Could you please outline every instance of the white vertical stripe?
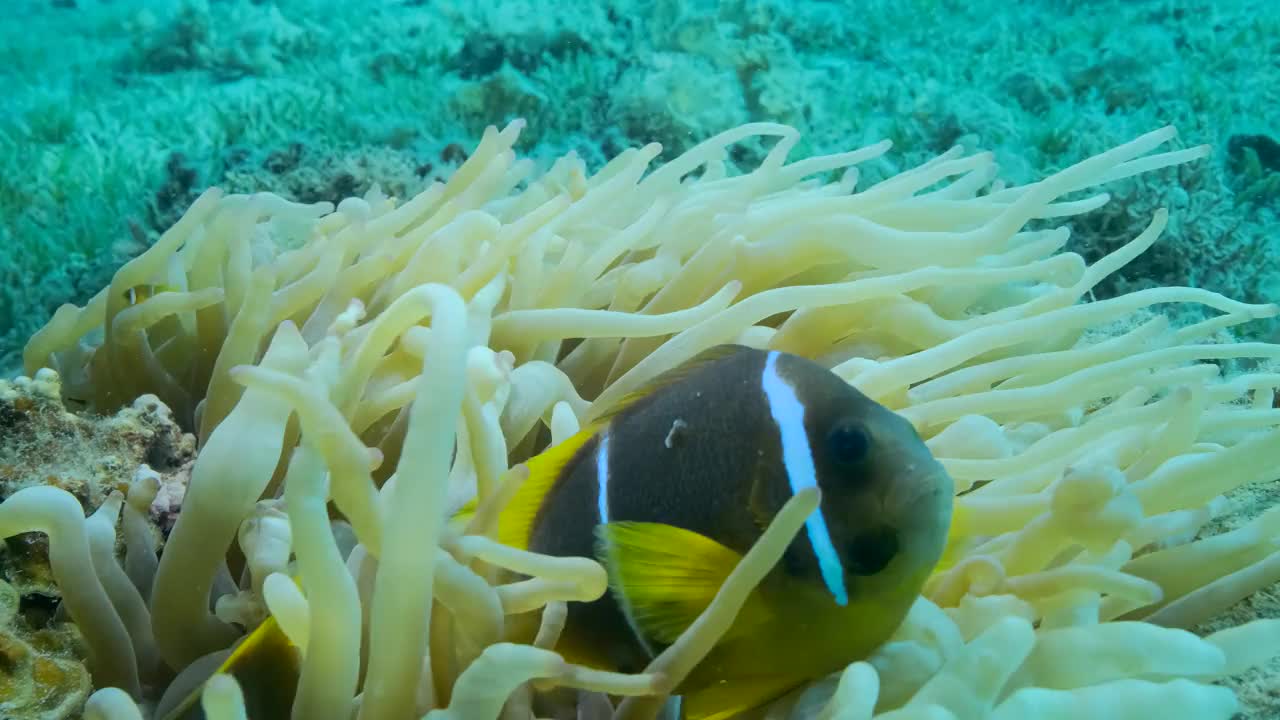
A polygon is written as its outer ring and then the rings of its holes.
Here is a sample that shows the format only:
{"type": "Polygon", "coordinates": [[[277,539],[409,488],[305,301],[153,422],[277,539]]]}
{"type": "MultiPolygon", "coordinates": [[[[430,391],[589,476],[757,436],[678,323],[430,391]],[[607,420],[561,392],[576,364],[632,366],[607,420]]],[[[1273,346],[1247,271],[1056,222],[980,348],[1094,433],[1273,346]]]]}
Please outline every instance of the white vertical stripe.
{"type": "Polygon", "coordinates": [[[609,524],[608,482],[609,478],[608,467],[608,446],[609,436],[607,432],[602,432],[600,437],[596,453],[596,465],[598,485],[598,504],[599,524],[609,524]]]}
{"type": "MultiPolygon", "coordinates": [[[[610,513],[608,497],[609,477],[609,435],[607,430],[601,432],[595,455],[597,478],[597,495],[598,521],[601,526],[610,523],[610,513]]],[[[614,587],[612,591],[634,636],[645,653],[651,658],[656,656],[648,639],[636,623],[629,599],[626,595],[625,589],[614,587]]]]}
{"type": "MultiPolygon", "coordinates": [[[[778,373],[776,365],[779,353],[775,351],[769,353],[762,378],[762,385],[772,416],[780,431],[784,467],[793,494],[817,485],[816,472],[809,440],[804,425],[804,408],[793,388],[778,373]]],[[[817,508],[806,521],[807,533],[819,562],[819,568],[825,583],[839,605],[844,606],[849,601],[844,583],[843,569],[832,542],[821,508],[817,508]]]]}

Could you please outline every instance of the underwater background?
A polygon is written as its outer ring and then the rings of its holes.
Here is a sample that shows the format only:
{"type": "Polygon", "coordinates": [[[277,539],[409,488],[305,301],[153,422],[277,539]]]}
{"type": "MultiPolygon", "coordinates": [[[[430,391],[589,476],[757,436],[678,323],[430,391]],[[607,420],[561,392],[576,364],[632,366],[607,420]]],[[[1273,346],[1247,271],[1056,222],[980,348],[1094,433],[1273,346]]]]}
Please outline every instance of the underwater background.
{"type": "MultiPolygon", "coordinates": [[[[548,160],[573,149],[594,169],[623,149],[660,141],[667,159],[723,129],[757,119],[787,123],[802,131],[801,155],[891,139],[889,158],[862,168],[869,181],[892,174],[956,145],[993,150],[1010,182],[1027,181],[1159,126],[1176,125],[1184,146],[1210,143],[1212,160],[1153,173],[1113,186],[1110,205],[1073,221],[1071,248],[1092,261],[1141,229],[1154,205],[1168,205],[1172,223],[1165,240],[1098,288],[1099,296],[1152,285],[1193,285],[1255,303],[1280,284],[1280,252],[1273,232],[1280,186],[1280,8],[1266,0],[1116,0],[1009,3],[992,0],[673,0],[561,3],[502,0],[12,0],[0,30],[0,366],[16,372],[20,348],[60,303],[86,301],[124,260],[141,251],[175,221],[202,189],[216,184],[230,192],[272,191],[298,201],[337,200],[379,184],[389,195],[408,197],[454,169],[486,125],[526,118],[520,152],[548,160]]],[[[1250,324],[1246,333],[1275,333],[1274,320],[1250,324]]],[[[753,164],[750,147],[733,160],[753,164]]]]}
{"type": "MultiPolygon", "coordinates": [[[[893,151],[861,167],[865,185],[894,175],[955,146],[993,151],[1009,183],[1029,182],[1166,124],[1178,128],[1172,149],[1211,144],[1209,160],[1166,168],[1109,184],[1110,204],[1069,220],[1071,249],[1092,263],[1142,232],[1156,207],[1170,208],[1170,225],[1159,243],[1095,288],[1096,300],[1159,285],[1207,288],[1247,303],[1275,302],[1280,283],[1280,4],[1264,0],[1148,0],[1003,2],[996,0],[671,0],[563,3],[504,0],[10,0],[0,22],[0,379],[20,373],[22,347],[62,303],[85,304],[125,262],[151,246],[210,185],[231,193],[269,191],[299,202],[337,201],[379,187],[390,196],[407,199],[456,170],[487,126],[526,119],[517,151],[547,166],[566,152],[576,152],[593,172],[624,149],[658,141],[667,160],[722,130],[753,121],[785,122],[802,132],[796,156],[832,153],[890,138],[893,151]]],[[[1280,718],[1280,661],[1230,680],[1251,718],[1280,718]]],[[[1272,585],[1199,630],[1206,632],[1280,614],[1280,587],[1272,585]]],[[[1241,493],[1215,527],[1234,527],[1280,501],[1274,482],[1241,493]]],[[[1235,329],[1241,340],[1280,341],[1280,321],[1271,317],[1235,329]]],[[[754,139],[733,148],[732,164],[753,168],[769,149],[754,139]]]]}

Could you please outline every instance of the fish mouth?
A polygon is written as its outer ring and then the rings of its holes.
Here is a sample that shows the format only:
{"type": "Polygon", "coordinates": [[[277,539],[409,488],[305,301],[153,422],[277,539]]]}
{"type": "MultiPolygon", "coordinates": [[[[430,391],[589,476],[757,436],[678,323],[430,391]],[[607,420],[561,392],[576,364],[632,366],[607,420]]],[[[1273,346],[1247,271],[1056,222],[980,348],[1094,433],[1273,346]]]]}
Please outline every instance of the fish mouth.
{"type": "Polygon", "coordinates": [[[909,517],[920,512],[924,507],[934,507],[941,499],[949,508],[954,494],[954,481],[944,467],[931,454],[926,457],[914,459],[902,469],[902,480],[893,484],[891,491],[884,499],[882,511],[894,514],[899,517],[909,517]]]}
{"type": "Polygon", "coordinates": [[[878,574],[890,565],[900,553],[901,548],[898,530],[890,525],[882,525],[857,534],[849,543],[845,551],[848,572],[854,576],[865,577],[878,574]]]}

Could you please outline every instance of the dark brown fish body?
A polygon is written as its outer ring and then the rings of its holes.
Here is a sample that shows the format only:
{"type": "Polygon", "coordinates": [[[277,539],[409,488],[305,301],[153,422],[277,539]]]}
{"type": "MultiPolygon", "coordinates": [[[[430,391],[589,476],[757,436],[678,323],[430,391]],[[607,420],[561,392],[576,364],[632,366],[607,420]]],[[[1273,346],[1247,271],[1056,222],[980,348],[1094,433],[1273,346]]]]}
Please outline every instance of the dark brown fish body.
{"type": "MultiPolygon", "coordinates": [[[[745,352],[697,369],[667,391],[646,395],[615,419],[607,433],[608,469],[610,477],[629,477],[630,481],[607,484],[609,521],[639,521],[669,524],[704,535],[744,554],[763,529],[752,514],[743,512],[750,500],[750,482],[716,482],[717,476],[748,480],[759,472],[766,454],[776,461],[779,444],[760,437],[759,424],[746,419],[768,417],[759,386],[751,377],[763,369],[763,353],[745,352]]],[[[529,547],[534,551],[559,556],[597,557],[596,528],[600,523],[598,458],[602,434],[596,434],[575,454],[537,514],[529,547]]],[[[599,647],[609,647],[612,664],[626,670],[643,668],[650,657],[631,630],[612,593],[591,604],[571,604],[569,624],[587,628],[599,647]]]]}
{"type": "MultiPolygon", "coordinates": [[[[666,643],[644,627],[648,621],[628,605],[633,600],[601,540],[605,524],[669,526],[700,535],[741,556],[751,547],[773,516],[800,486],[816,484],[823,490],[823,504],[758,591],[773,616],[800,613],[816,618],[816,627],[844,623],[867,602],[894,606],[883,622],[891,625],[849,646],[851,653],[881,642],[897,625],[941,551],[950,509],[951,483],[905,420],[866,397],[823,367],[794,355],[730,346],[717,348],[677,369],[557,450],[559,458],[530,461],[532,489],[524,501],[538,503],[526,525],[503,539],[547,555],[594,557],[610,568],[612,591],[593,603],[571,603],[562,650],[577,660],[613,669],[640,670],[666,643]]],[[[760,670],[750,662],[714,656],[680,688],[687,692],[760,670]]],[[[835,662],[849,663],[841,646],[796,661],[818,671],[835,662]]],[[[642,592],[648,605],[655,589],[642,592]]]]}

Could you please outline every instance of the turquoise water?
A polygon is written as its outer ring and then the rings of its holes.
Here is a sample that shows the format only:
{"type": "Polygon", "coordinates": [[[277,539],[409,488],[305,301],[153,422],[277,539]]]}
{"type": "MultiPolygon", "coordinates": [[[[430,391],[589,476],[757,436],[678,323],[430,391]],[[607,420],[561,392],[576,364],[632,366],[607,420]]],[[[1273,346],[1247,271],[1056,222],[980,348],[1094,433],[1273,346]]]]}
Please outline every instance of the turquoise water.
{"type": "Polygon", "coordinates": [[[1116,185],[1117,202],[1075,224],[1073,248],[1091,258],[1133,235],[1157,204],[1173,209],[1173,228],[1160,245],[1102,288],[1101,293],[1152,283],[1197,285],[1255,302],[1280,280],[1275,245],[1267,239],[1280,191],[1280,65],[1276,61],[1280,13],[1266,0],[1105,2],[875,1],[614,2],[567,4],[554,12],[530,1],[404,2],[309,0],[16,0],[0,32],[0,368],[12,369],[24,340],[62,302],[82,303],[106,282],[113,268],[154,240],[209,184],[235,191],[269,190],[302,200],[337,199],[377,184],[403,198],[454,168],[485,127],[519,115],[530,121],[520,147],[537,159],[576,149],[593,167],[624,148],[660,141],[667,158],[716,131],[753,119],[786,122],[804,131],[808,151],[827,151],[890,138],[896,148],[882,165],[863,168],[871,179],[959,144],[994,150],[1008,179],[1028,180],[1166,123],[1179,127],[1182,145],[1214,144],[1213,161],[1116,185]]]}

